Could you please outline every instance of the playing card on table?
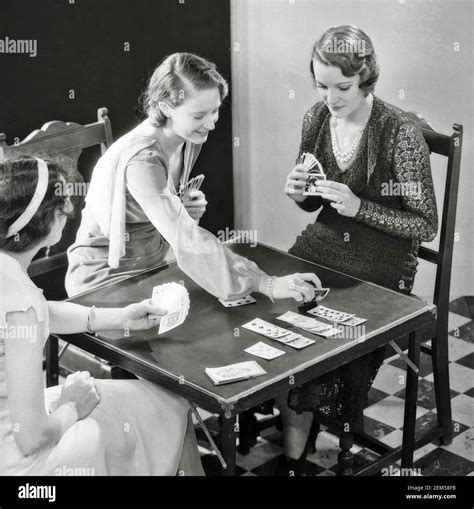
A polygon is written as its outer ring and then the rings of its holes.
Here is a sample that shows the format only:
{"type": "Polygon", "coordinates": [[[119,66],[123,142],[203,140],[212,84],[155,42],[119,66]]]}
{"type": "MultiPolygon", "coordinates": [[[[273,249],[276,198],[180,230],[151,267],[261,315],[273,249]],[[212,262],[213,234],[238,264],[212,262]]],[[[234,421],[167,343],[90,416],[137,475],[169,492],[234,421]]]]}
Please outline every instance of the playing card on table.
{"type": "Polygon", "coordinates": [[[258,302],[256,300],[256,299],[249,295],[236,300],[228,300],[218,299],[224,307],[235,307],[258,302]]]}
{"type": "Polygon", "coordinates": [[[308,330],[318,328],[326,328],[331,327],[327,324],[319,321],[313,318],[304,316],[291,311],[289,311],[280,316],[276,318],[301,328],[308,330]]]}
{"type": "Polygon", "coordinates": [[[301,349],[315,343],[315,341],[310,339],[303,336],[299,336],[298,338],[294,340],[287,343],[287,345],[293,348],[297,349],[301,349]]]}
{"type": "Polygon", "coordinates": [[[352,314],[343,312],[323,306],[319,305],[319,306],[307,311],[308,313],[337,323],[341,323],[355,316],[355,314],[352,314]]]}
{"type": "Polygon", "coordinates": [[[363,318],[362,318],[355,316],[354,317],[347,320],[342,323],[343,326],[355,327],[364,323],[368,320],[363,318]]]}
{"type": "Polygon", "coordinates": [[[290,333],[289,334],[282,337],[277,338],[275,337],[267,336],[274,340],[284,344],[287,344],[300,337],[300,335],[296,333],[288,331],[290,333]]]}
{"type": "Polygon", "coordinates": [[[311,326],[316,320],[312,318],[301,315],[292,311],[287,311],[287,312],[277,317],[278,320],[284,321],[293,325],[300,327],[311,326]]]}
{"type": "Polygon", "coordinates": [[[214,368],[205,368],[205,372],[213,381],[215,385],[217,385],[239,381],[245,380],[266,374],[267,373],[256,361],[250,361],[214,368]]]}
{"type": "Polygon", "coordinates": [[[328,338],[341,334],[342,332],[341,330],[337,328],[329,327],[328,329],[317,331],[313,331],[315,332],[310,331],[308,332],[312,332],[314,334],[328,338]]]}
{"type": "Polygon", "coordinates": [[[308,326],[310,327],[301,327],[305,330],[312,333],[316,333],[316,334],[320,332],[327,331],[330,329],[331,329],[331,325],[323,323],[319,323],[318,325],[308,326]]]}
{"type": "Polygon", "coordinates": [[[286,353],[283,351],[268,345],[262,342],[260,342],[244,350],[246,352],[251,354],[262,358],[267,360],[271,360],[280,356],[286,353]]]}
{"type": "Polygon", "coordinates": [[[287,330],[274,325],[259,318],[256,318],[247,323],[242,325],[242,327],[265,336],[273,339],[282,338],[291,334],[291,332],[287,330]]]}

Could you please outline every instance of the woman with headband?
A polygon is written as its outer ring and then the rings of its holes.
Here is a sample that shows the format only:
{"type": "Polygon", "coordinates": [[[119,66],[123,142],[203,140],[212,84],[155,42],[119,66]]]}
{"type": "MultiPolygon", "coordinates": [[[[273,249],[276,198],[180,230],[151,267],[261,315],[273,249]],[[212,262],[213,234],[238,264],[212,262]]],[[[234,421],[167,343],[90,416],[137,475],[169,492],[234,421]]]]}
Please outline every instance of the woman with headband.
{"type": "Polygon", "coordinates": [[[218,120],[220,107],[228,92],[228,85],[212,63],[196,55],[188,53],[176,53],[168,57],[158,66],[150,80],[145,96],[146,119],[134,129],[115,142],[99,161],[94,169],[75,243],[68,250],[69,267],[66,277],[66,287],[69,297],[161,264],[170,246],[181,270],[212,295],[227,300],[234,300],[254,292],[260,292],[272,299],[293,298],[298,301],[311,300],[314,296],[314,288],[307,280],[320,287],[320,280],[313,274],[294,274],[282,277],[268,276],[253,262],[235,254],[208,231],[198,226],[197,222],[204,212],[206,203],[203,192],[194,191],[191,199],[180,200],[177,192],[181,184],[186,183],[201,149],[218,120]]]}
{"type": "Polygon", "coordinates": [[[43,389],[43,346],[50,332],[67,334],[90,331],[128,328],[138,330],[156,327],[160,318],[150,318],[148,314],[163,315],[163,311],[154,307],[147,300],[121,308],[96,309],[65,302],[48,302],[27,275],[28,266],[39,250],[58,242],[72,206],[69,197],[55,191],[66,183],[66,173],[57,163],[33,158],[25,158],[0,164],[0,475],[177,475],[203,475],[187,402],[143,380],[96,380],[87,372],[79,372],[68,376],[64,385],[43,389]]]}

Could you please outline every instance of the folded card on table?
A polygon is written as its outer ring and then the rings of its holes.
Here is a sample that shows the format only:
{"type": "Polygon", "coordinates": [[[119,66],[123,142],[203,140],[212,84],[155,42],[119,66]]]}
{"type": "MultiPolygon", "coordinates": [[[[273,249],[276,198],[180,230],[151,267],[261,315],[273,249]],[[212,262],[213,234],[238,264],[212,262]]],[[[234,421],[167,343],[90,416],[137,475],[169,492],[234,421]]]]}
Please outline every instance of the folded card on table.
{"type": "Polygon", "coordinates": [[[219,385],[239,381],[241,381],[268,374],[256,361],[249,361],[220,367],[212,368],[205,368],[205,372],[211,379],[215,385],[219,385]]]}

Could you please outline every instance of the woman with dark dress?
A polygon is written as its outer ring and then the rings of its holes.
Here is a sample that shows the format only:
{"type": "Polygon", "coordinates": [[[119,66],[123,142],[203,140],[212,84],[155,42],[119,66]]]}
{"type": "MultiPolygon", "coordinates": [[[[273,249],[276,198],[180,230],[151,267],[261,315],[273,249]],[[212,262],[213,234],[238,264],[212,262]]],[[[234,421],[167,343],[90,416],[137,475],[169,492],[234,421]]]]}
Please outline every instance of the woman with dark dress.
{"type": "MultiPolygon", "coordinates": [[[[417,264],[417,255],[420,243],[433,240],[437,232],[437,212],[430,165],[429,151],[422,135],[404,112],[373,95],[379,72],[377,61],[371,40],[363,31],[351,24],[328,29],[313,47],[310,69],[321,100],[312,106],[304,116],[299,156],[305,152],[313,153],[322,166],[328,179],[318,183],[318,196],[304,196],[303,191],[308,175],[308,167],[297,163],[287,178],[285,192],[304,212],[313,213],[321,208],[316,220],[306,227],[288,252],[292,254],[370,282],[407,294],[412,290],[417,264]]],[[[384,348],[351,362],[332,372],[290,391],[287,399],[277,401],[284,423],[284,454],[279,470],[280,474],[292,469],[297,476],[303,473],[306,453],[316,438],[319,414],[335,420],[349,432],[362,430],[363,410],[370,387],[384,358],[384,348]]]]}

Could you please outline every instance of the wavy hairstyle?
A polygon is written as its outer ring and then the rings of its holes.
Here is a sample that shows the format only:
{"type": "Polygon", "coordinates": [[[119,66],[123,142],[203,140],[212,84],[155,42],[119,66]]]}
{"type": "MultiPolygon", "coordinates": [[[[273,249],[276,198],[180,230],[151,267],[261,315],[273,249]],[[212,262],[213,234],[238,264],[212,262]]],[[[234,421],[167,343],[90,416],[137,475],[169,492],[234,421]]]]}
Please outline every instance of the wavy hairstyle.
{"type": "Polygon", "coordinates": [[[316,59],[320,62],[326,65],[330,65],[339,67],[343,75],[347,77],[360,76],[359,88],[363,91],[365,96],[374,91],[379,75],[379,68],[372,41],[366,33],[355,25],[340,25],[328,29],[314,45],[312,49],[310,69],[315,85],[315,75],[313,65],[313,60],[316,59]]]}
{"type": "Polygon", "coordinates": [[[197,55],[190,53],[175,53],[168,56],[158,65],[150,79],[146,90],[141,99],[143,110],[148,116],[155,127],[164,125],[167,119],[158,106],[158,102],[166,102],[173,107],[183,104],[193,90],[205,90],[217,87],[222,102],[228,94],[228,83],[218,71],[215,64],[197,55]]]}

